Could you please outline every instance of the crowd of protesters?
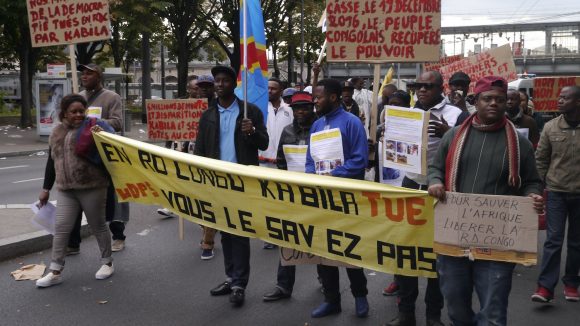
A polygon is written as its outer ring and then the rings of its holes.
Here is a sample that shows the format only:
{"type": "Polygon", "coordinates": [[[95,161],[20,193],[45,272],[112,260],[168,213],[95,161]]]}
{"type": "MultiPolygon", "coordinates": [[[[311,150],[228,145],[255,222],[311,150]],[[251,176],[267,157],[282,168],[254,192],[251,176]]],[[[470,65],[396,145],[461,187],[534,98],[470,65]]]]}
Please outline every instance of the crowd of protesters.
{"type": "MultiPolygon", "coordinates": [[[[563,282],[565,300],[579,302],[578,288],[580,282],[580,87],[572,86],[561,88],[557,108],[561,115],[546,123],[533,112],[533,103],[526,94],[509,88],[506,80],[496,76],[486,76],[476,81],[472,90],[470,77],[462,72],[455,73],[448,81],[449,90],[445,90],[443,77],[436,71],[423,72],[416,80],[407,82],[407,92],[391,84],[384,86],[379,98],[374,99],[363,78],[355,76],[347,80],[317,79],[321,68],[315,65],[313,85],[294,87],[276,78],[270,78],[268,86],[269,103],[267,120],[256,106],[248,104],[246,118],[243,113],[243,102],[235,96],[236,73],[231,67],[219,66],[212,68],[211,74],[192,79],[187,86],[190,98],[208,98],[209,107],[200,119],[197,139],[194,144],[184,143],[178,149],[192,154],[235,163],[361,180],[367,178],[371,169],[376,169],[371,180],[384,180],[379,175],[386,173],[393,176],[391,184],[426,191],[438,200],[445,201],[447,192],[530,197],[538,215],[546,208],[547,232],[536,290],[531,299],[537,302],[553,301],[559,279],[562,247],[566,239],[567,253],[563,282]],[[408,107],[429,112],[427,154],[428,174],[391,171],[378,165],[380,150],[376,142],[370,141],[371,117],[378,117],[378,141],[385,129],[383,109],[385,105],[408,107]],[[339,145],[343,153],[343,163],[329,170],[323,170],[318,151],[310,142],[311,136],[331,129],[340,131],[339,145]],[[287,146],[303,147],[304,158],[288,155],[287,146]],[[368,151],[374,149],[378,154],[370,162],[368,151]],[[380,102],[377,112],[373,112],[373,101],[380,102]]],[[[80,238],[77,234],[81,213],[85,213],[100,248],[102,265],[95,276],[99,280],[110,277],[114,271],[111,252],[124,249],[123,229],[128,217],[128,208],[119,204],[104,170],[74,150],[83,129],[119,131],[122,124],[118,95],[102,88],[102,70],[95,64],[79,66],[85,91],[63,97],[61,104],[60,121],[50,137],[50,155],[47,164],[44,188],[39,196],[41,205],[47,202],[52,187],[56,183],[58,203],[56,227],[49,273],[37,282],[38,287],[47,287],[61,283],[65,255],[78,253],[80,238]],[[98,123],[88,124],[88,116],[96,116],[98,123]]],[[[428,279],[425,300],[427,325],[442,325],[441,312],[445,302],[452,325],[506,325],[514,263],[438,255],[436,264],[438,277],[428,279]],[[472,290],[478,295],[480,309],[476,313],[472,307],[472,290]]],[[[250,276],[250,239],[220,231],[225,273],[225,280],[209,292],[215,296],[227,295],[234,306],[243,305],[250,276]]],[[[417,277],[395,275],[394,280],[383,290],[383,294],[398,296],[398,313],[387,325],[416,325],[415,306],[419,291],[417,277]]],[[[325,300],[311,312],[311,317],[318,318],[342,312],[338,267],[318,265],[317,270],[325,300]]],[[[367,281],[362,268],[345,268],[355,302],[354,312],[357,317],[366,317],[369,312],[367,281]]],[[[270,302],[291,298],[294,286],[296,266],[283,266],[279,260],[275,287],[263,296],[263,301],[270,302]]],[[[215,230],[203,227],[201,260],[213,259],[215,230]]],[[[176,214],[161,208],[159,214],[171,217],[176,214]]],[[[264,249],[272,249],[273,245],[264,242],[264,249]]]]}

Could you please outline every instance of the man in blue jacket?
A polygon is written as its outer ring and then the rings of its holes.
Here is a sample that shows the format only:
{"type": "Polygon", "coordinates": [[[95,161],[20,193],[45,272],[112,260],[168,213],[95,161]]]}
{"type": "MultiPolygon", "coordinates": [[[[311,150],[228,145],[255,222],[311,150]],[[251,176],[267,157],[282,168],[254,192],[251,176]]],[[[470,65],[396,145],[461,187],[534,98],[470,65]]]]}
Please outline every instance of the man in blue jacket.
{"type": "MultiPolygon", "coordinates": [[[[339,81],[327,79],[319,82],[313,91],[313,101],[316,107],[319,118],[313,125],[311,129],[311,139],[308,149],[306,161],[306,172],[339,177],[363,180],[368,161],[368,154],[367,139],[364,127],[359,118],[345,111],[342,105],[341,98],[342,87],[339,81]],[[313,140],[318,133],[339,131],[340,137],[334,137],[332,141],[325,137],[325,145],[320,147],[313,140]],[[328,148],[342,148],[341,152],[328,153],[328,148]],[[337,143],[328,144],[333,141],[337,143]]],[[[310,314],[314,319],[341,312],[339,278],[339,267],[319,265],[318,272],[324,288],[325,301],[310,314]]],[[[368,291],[366,286],[367,281],[362,268],[347,268],[347,274],[351,283],[351,290],[355,300],[357,317],[367,317],[369,308],[367,298],[368,291]]]]}
{"type": "MultiPolygon", "coordinates": [[[[236,84],[236,73],[232,68],[224,66],[215,66],[211,71],[215,81],[215,89],[218,99],[210,103],[209,108],[201,115],[198,132],[193,154],[219,160],[248,165],[258,165],[258,149],[265,150],[269,143],[262,113],[256,106],[248,103],[247,110],[247,118],[244,118],[244,103],[234,95],[236,84]]],[[[236,306],[243,305],[245,297],[245,289],[249,279],[250,265],[250,243],[249,238],[221,232],[221,240],[224,257],[226,280],[209,292],[214,296],[230,294],[229,301],[236,306]]]]}

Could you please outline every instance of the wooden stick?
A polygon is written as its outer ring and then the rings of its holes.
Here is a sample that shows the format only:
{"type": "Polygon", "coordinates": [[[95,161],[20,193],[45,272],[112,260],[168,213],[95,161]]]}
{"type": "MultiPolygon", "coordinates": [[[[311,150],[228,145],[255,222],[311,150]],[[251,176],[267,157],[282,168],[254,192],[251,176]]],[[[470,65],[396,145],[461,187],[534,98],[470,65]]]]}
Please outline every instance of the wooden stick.
{"type": "Polygon", "coordinates": [[[321,63],[325,53],[327,45],[327,41],[326,38],[321,49],[317,62],[320,66],[320,62],[321,63]]]}
{"type": "MultiPolygon", "coordinates": [[[[378,95],[381,81],[380,78],[381,69],[380,64],[375,64],[374,67],[373,93],[371,108],[370,125],[369,137],[375,144],[376,140],[377,120],[378,113],[377,111],[378,103],[378,95]]],[[[374,154],[375,156],[374,150],[369,151],[369,159],[374,161],[374,154]]]]}
{"type": "Polygon", "coordinates": [[[76,61],[75,46],[74,44],[69,44],[69,55],[71,68],[72,80],[72,89],[73,93],[77,93],[80,91],[79,90],[76,61]]]}
{"type": "Polygon", "coordinates": [[[179,217],[178,222],[178,228],[179,238],[182,242],[184,239],[184,219],[181,217],[179,217]]]}

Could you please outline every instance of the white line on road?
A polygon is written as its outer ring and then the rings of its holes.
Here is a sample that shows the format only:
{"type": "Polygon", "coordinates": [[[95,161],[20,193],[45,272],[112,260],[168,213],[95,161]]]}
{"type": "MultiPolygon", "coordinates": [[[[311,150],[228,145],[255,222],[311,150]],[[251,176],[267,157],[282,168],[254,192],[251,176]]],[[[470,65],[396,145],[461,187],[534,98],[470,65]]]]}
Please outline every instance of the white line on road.
{"type": "Polygon", "coordinates": [[[4,167],[0,167],[0,170],[13,169],[18,168],[22,168],[29,167],[29,165],[22,165],[18,166],[14,166],[4,167]]]}
{"type": "Polygon", "coordinates": [[[45,178],[33,178],[35,179],[30,179],[17,181],[11,182],[14,184],[27,182],[34,181],[42,180],[45,178]]]}

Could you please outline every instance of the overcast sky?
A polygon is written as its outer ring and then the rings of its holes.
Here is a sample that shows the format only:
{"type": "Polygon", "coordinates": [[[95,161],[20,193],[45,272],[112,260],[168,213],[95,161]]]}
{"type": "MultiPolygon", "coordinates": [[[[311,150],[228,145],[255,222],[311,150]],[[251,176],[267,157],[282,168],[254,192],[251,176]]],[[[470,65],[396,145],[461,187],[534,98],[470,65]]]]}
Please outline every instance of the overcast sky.
{"type": "Polygon", "coordinates": [[[442,0],[442,26],[456,26],[479,25],[513,23],[528,23],[554,21],[580,21],[580,0],[470,0],[442,0]]]}
{"type": "MultiPolygon", "coordinates": [[[[518,23],[535,23],[569,21],[580,21],[580,0],[460,0],[442,0],[442,26],[496,25],[518,23]]],[[[526,32],[524,36],[526,48],[533,49],[544,46],[545,42],[545,34],[541,32],[526,32]]],[[[447,55],[460,52],[461,42],[451,43],[454,37],[445,37],[446,42],[445,47],[447,55]]],[[[493,43],[501,45],[514,41],[513,36],[504,34],[502,39],[496,34],[493,43]],[[510,37],[509,42],[506,37],[510,37]]],[[[474,49],[474,42],[473,38],[479,35],[471,35],[472,39],[468,40],[465,45],[466,52],[474,49]]],[[[486,48],[490,47],[491,41],[488,37],[485,44],[486,48]]],[[[479,44],[483,45],[481,36],[479,38],[479,44]]],[[[515,38],[520,38],[519,33],[515,38]]]]}

